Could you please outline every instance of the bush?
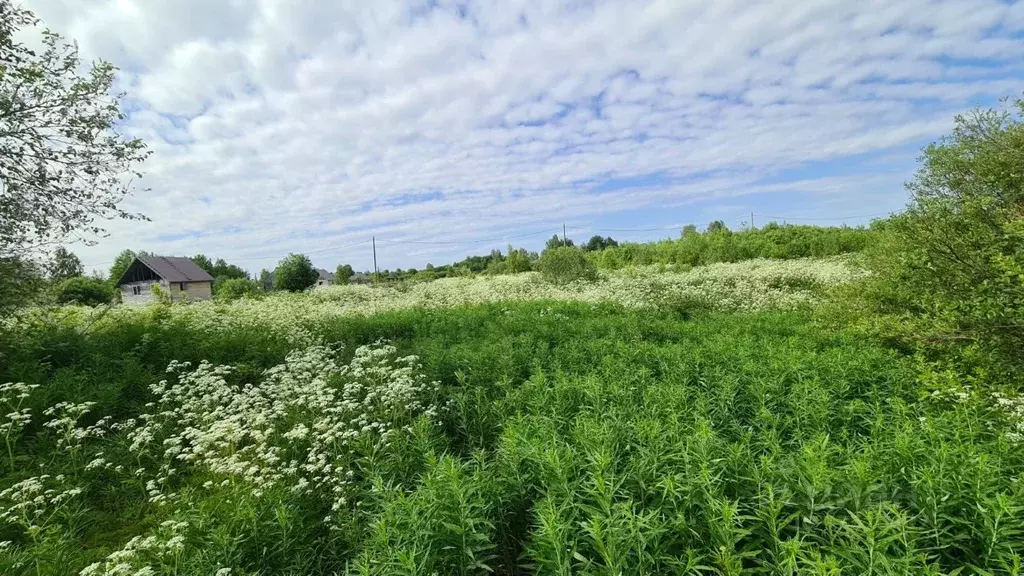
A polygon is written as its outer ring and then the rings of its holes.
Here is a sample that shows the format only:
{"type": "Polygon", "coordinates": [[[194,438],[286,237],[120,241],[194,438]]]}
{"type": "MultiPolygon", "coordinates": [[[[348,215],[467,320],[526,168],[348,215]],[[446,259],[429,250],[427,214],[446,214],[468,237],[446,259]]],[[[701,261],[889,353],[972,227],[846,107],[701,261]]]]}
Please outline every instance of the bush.
{"type": "Polygon", "coordinates": [[[274,286],[276,290],[285,290],[295,292],[304,290],[314,285],[318,278],[318,273],[313,267],[310,260],[307,256],[299,254],[290,254],[279,263],[274,275],[274,286]]]}
{"type": "Polygon", "coordinates": [[[61,282],[56,286],[55,295],[56,301],[61,304],[79,304],[94,306],[110,303],[113,298],[113,291],[105,281],[99,279],[83,277],[74,277],[61,282]]]}
{"type": "Polygon", "coordinates": [[[231,278],[218,281],[215,295],[218,299],[227,300],[233,300],[245,297],[252,297],[264,294],[262,288],[258,281],[240,278],[231,278]]]}
{"type": "Polygon", "coordinates": [[[573,247],[559,247],[546,250],[542,255],[538,263],[538,269],[543,277],[550,282],[562,284],[577,281],[595,281],[598,277],[596,266],[592,263],[580,249],[573,247]]]}
{"type": "Polygon", "coordinates": [[[906,211],[888,222],[883,230],[885,251],[880,250],[869,260],[877,279],[871,293],[875,312],[903,314],[908,335],[927,346],[952,345],[961,350],[986,357],[986,371],[996,367],[1007,376],[1018,374],[1024,363],[1020,351],[1024,345],[1024,174],[1024,98],[1015,102],[1015,111],[984,110],[956,117],[953,133],[925,149],[920,169],[908,188],[912,196],[906,211]]]}

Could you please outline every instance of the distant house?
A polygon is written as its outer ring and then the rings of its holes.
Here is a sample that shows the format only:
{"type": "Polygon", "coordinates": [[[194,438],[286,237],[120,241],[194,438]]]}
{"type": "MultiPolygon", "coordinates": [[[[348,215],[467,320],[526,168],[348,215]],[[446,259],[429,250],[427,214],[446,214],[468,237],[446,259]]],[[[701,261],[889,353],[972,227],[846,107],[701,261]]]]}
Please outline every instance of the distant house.
{"type": "Polygon", "coordinates": [[[121,291],[123,303],[141,304],[155,301],[156,297],[153,293],[153,286],[156,285],[169,295],[172,301],[181,301],[186,299],[190,301],[211,299],[213,278],[189,258],[179,257],[137,256],[118,280],[117,285],[121,291]]]}
{"type": "Polygon", "coordinates": [[[315,285],[317,287],[334,285],[335,274],[323,269],[316,269],[318,274],[318,278],[315,285]]]}
{"type": "Polygon", "coordinates": [[[372,282],[371,278],[368,274],[361,272],[355,272],[349,279],[349,284],[368,284],[372,282]]]}

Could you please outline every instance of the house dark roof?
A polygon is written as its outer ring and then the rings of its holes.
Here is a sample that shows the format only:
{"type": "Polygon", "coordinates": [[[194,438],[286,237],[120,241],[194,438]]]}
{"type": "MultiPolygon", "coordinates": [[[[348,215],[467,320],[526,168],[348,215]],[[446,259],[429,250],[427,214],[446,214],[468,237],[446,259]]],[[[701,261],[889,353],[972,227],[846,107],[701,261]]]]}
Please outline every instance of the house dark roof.
{"type": "Polygon", "coordinates": [[[335,276],[335,274],[326,270],[321,268],[317,268],[316,270],[320,279],[323,279],[333,281],[335,276]]]}
{"type": "Polygon", "coordinates": [[[190,259],[185,257],[140,256],[136,258],[167,282],[190,282],[213,281],[212,277],[190,259]]]}

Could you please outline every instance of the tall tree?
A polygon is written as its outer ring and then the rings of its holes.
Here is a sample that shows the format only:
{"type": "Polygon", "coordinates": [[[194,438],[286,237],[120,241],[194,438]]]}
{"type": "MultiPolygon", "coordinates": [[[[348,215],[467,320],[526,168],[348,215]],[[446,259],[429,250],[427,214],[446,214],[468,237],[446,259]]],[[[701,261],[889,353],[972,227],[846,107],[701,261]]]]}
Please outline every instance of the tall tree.
{"type": "Polygon", "coordinates": [[[354,270],[350,264],[341,264],[337,266],[335,273],[335,284],[348,284],[349,280],[354,274],[354,270]]]}
{"type": "Polygon", "coordinates": [[[272,273],[264,268],[260,273],[259,281],[264,290],[269,292],[274,289],[272,273]]]}
{"type": "Polygon", "coordinates": [[[225,259],[219,258],[214,262],[210,274],[216,278],[231,279],[248,279],[248,272],[235,265],[226,263],[225,259]]]}
{"type": "Polygon", "coordinates": [[[57,248],[52,256],[48,266],[48,273],[50,280],[58,282],[70,278],[83,276],[84,272],[84,267],[79,257],[66,248],[62,246],[57,248]]]}
{"type": "Polygon", "coordinates": [[[137,255],[147,255],[147,252],[136,252],[129,249],[125,249],[116,257],[109,271],[108,281],[112,284],[117,282],[121,276],[130,265],[137,255]]]}
{"type": "Polygon", "coordinates": [[[545,247],[546,250],[552,249],[565,246],[571,247],[575,245],[571,239],[567,239],[563,240],[562,236],[555,234],[546,242],[545,247]]]}
{"type": "Polygon", "coordinates": [[[190,258],[195,264],[204,270],[212,275],[213,271],[214,265],[210,258],[203,254],[197,254],[190,258]]]}
{"type": "Polygon", "coordinates": [[[715,220],[708,224],[707,229],[707,233],[712,233],[729,232],[728,228],[724,222],[720,220],[715,220]]]}
{"type": "Polygon", "coordinates": [[[276,290],[301,291],[314,285],[319,277],[318,273],[313,267],[309,258],[301,254],[290,254],[281,260],[274,274],[274,286],[276,290]]]}
{"type": "Polygon", "coordinates": [[[583,247],[584,251],[601,251],[607,248],[619,246],[618,245],[617,241],[610,237],[602,237],[598,235],[593,235],[583,247]]]}
{"type": "Polygon", "coordinates": [[[116,123],[124,117],[120,109],[122,94],[111,94],[116,68],[105,60],[93,63],[84,74],[76,45],[47,29],[42,32],[42,49],[34,50],[17,40],[20,31],[39,23],[33,13],[6,0],[0,0],[0,256],[26,256],[45,243],[69,239],[89,240],[90,236],[105,232],[99,220],[120,218],[141,219],[145,217],[119,208],[120,203],[133,189],[132,179],[142,177],[136,168],[149,154],[142,140],[125,138],[116,131],[116,123]]]}

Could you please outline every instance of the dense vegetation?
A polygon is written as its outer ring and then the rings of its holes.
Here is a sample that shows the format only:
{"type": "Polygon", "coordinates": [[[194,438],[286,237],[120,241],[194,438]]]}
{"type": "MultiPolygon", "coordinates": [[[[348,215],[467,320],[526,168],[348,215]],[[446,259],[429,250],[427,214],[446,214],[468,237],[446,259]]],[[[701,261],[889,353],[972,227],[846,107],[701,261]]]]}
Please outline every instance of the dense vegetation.
{"type": "MultiPolygon", "coordinates": [[[[221,271],[217,301],[189,304],[159,301],[142,309],[104,305],[110,286],[82,276],[81,263],[65,250],[48,267],[0,254],[1,287],[21,299],[28,285],[66,307],[4,307],[0,330],[0,574],[154,575],[326,574],[1021,574],[1024,545],[1024,157],[1024,100],[1012,108],[959,116],[953,134],[925,150],[906,212],[863,229],[771,225],[734,233],[719,221],[664,242],[634,245],[596,236],[581,247],[555,235],[540,256],[512,248],[447,268],[385,274],[389,278],[433,281],[306,290],[318,277],[307,256],[291,255],[274,271],[275,294],[262,294],[271,273],[254,282],[238,268],[197,254],[201,267],[221,271]]],[[[29,202],[3,214],[4,240],[38,236],[57,217],[29,202]]],[[[10,39],[28,15],[1,1],[0,48],[34,58],[10,39]]],[[[77,214],[79,224],[104,215],[132,217],[113,208],[124,189],[115,189],[99,212],[77,214]]],[[[109,67],[101,64],[82,89],[87,96],[109,88],[109,67]]],[[[140,142],[119,143],[129,165],[145,156],[140,142]]],[[[66,202],[84,191],[48,183],[66,202]]],[[[95,178],[107,182],[119,166],[99,166],[95,178]]],[[[111,277],[135,256],[126,250],[111,269],[111,277]]],[[[78,64],[70,46],[61,61],[78,64]]]]}
{"type": "Polygon", "coordinates": [[[919,385],[917,363],[851,332],[821,330],[806,312],[710,315],[687,321],[673,311],[627,310],[615,305],[528,302],[439,310],[416,308],[369,316],[339,316],[305,327],[270,330],[260,321],[224,330],[154,310],[95,324],[88,333],[41,325],[4,347],[5,379],[46,384],[20,399],[16,390],[3,394],[15,410],[29,409],[33,421],[12,436],[5,506],[30,512],[27,524],[15,516],[0,537],[13,542],[0,565],[5,573],[56,573],[102,560],[137,534],[150,543],[116,556],[136,570],[148,564],[168,573],[207,574],[229,567],[235,573],[479,573],[484,565],[502,573],[733,573],[739,570],[875,573],[946,572],[969,563],[995,570],[1013,563],[1024,516],[1016,479],[1024,470],[1024,454],[1009,434],[1013,420],[995,403],[937,375],[919,385]],[[321,402],[326,390],[358,390],[356,411],[365,415],[345,446],[317,441],[333,411],[321,402]],[[270,422],[240,385],[253,384],[261,397],[291,400],[270,422]],[[401,406],[367,402],[366,390],[399,396],[401,406]],[[23,485],[44,454],[48,478],[23,485]],[[16,506],[47,489],[57,490],[41,505],[16,506]],[[384,338],[398,350],[359,347],[384,338]],[[185,386],[172,393],[162,379],[185,386]],[[134,429],[124,423],[145,413],[134,429]]]}
{"type": "Polygon", "coordinates": [[[692,227],[684,230],[680,238],[650,243],[626,243],[590,253],[590,257],[601,269],[618,269],[628,266],[656,264],[677,264],[695,266],[719,262],[733,262],[755,258],[787,259],[809,257],[826,257],[862,251],[870,244],[873,232],[870,228],[824,227],[797,225],[783,225],[772,222],[760,228],[731,231],[723,225],[710,227],[703,233],[692,227]]]}

